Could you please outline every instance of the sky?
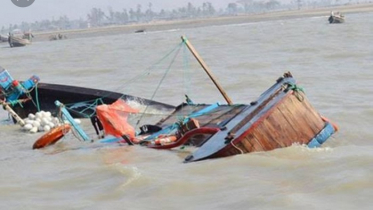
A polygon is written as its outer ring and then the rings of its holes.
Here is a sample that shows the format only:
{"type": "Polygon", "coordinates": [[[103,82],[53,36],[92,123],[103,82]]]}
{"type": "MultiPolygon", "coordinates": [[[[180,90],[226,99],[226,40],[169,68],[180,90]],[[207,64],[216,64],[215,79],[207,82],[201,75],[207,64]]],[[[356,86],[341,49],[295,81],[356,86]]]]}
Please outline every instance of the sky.
{"type": "Polygon", "coordinates": [[[45,19],[59,18],[61,16],[65,15],[70,19],[77,19],[81,18],[85,19],[90,10],[95,7],[102,8],[105,12],[110,7],[115,11],[121,10],[124,8],[128,9],[132,8],[136,10],[137,4],[142,5],[143,12],[148,6],[150,1],[152,4],[153,11],[158,11],[163,8],[169,10],[181,7],[186,6],[189,1],[191,3],[195,6],[201,6],[203,2],[211,2],[216,9],[221,8],[226,8],[227,4],[237,0],[35,0],[31,6],[22,8],[14,5],[11,0],[1,0],[0,9],[0,26],[9,26],[9,24],[20,24],[22,21],[29,22],[39,21],[45,19]]]}

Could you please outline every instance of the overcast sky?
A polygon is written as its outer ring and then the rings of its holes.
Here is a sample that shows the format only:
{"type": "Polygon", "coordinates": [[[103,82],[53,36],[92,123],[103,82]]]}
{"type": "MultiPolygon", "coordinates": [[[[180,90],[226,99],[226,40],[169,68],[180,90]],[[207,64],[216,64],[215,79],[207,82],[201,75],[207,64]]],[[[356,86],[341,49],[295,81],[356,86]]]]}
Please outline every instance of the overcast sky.
{"type": "Polygon", "coordinates": [[[141,4],[143,12],[147,8],[150,1],[152,4],[153,11],[158,11],[162,8],[167,9],[172,9],[186,6],[189,1],[195,6],[201,6],[203,2],[211,2],[216,9],[221,8],[225,8],[231,2],[236,2],[236,0],[37,0],[30,6],[25,8],[21,8],[14,5],[11,0],[1,0],[0,9],[0,26],[7,26],[10,24],[18,24],[23,21],[28,22],[33,22],[39,20],[57,18],[63,15],[67,15],[71,19],[79,19],[80,17],[85,19],[91,8],[96,7],[102,8],[106,12],[108,7],[112,7],[114,11],[118,11],[124,8],[128,9],[131,8],[136,9],[137,4],[141,4]]]}

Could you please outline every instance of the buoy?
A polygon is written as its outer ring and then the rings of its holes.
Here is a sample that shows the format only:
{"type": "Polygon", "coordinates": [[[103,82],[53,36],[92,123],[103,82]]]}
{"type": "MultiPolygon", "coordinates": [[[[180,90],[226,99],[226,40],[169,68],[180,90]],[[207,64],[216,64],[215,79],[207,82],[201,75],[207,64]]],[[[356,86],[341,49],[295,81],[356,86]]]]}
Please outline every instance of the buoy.
{"type": "Polygon", "coordinates": [[[56,127],[52,129],[48,132],[42,136],[34,143],[33,148],[34,149],[39,149],[55,143],[63,137],[66,133],[70,131],[71,127],[69,124],[63,124],[63,125],[56,127]]]}

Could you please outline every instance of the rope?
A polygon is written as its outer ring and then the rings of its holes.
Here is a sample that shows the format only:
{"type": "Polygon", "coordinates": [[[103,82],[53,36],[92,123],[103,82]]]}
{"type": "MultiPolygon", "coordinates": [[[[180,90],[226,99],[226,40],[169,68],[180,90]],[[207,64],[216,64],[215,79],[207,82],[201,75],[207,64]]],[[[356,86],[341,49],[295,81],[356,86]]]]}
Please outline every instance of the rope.
{"type": "MultiPolygon", "coordinates": [[[[129,84],[135,83],[138,79],[148,75],[150,74],[151,70],[153,70],[155,66],[159,65],[161,63],[173,53],[177,50],[179,51],[182,44],[183,43],[180,43],[178,44],[164,56],[159,60],[149,67],[147,68],[139,74],[131,78],[126,81],[120,81],[120,84],[126,84],[113,90],[119,92],[118,90],[121,90],[124,86],[128,88],[129,84]]],[[[122,97],[126,95],[124,94],[123,94],[122,97]]],[[[108,96],[111,94],[107,94],[109,95],[105,95],[108,96]]],[[[106,97],[104,96],[102,98],[106,97]]]]}
{"type": "Polygon", "coordinates": [[[9,105],[14,106],[18,104],[19,105],[21,105],[19,106],[23,108],[21,101],[22,100],[15,100],[13,101],[9,101],[8,104],[11,104],[9,105]]]}
{"type": "Polygon", "coordinates": [[[34,87],[27,91],[26,89],[25,93],[26,95],[30,100],[31,98],[31,100],[36,108],[37,108],[38,111],[41,111],[39,101],[38,90],[37,85],[38,87],[38,83],[36,83],[34,87]],[[35,92],[36,104],[35,102],[32,96],[31,97],[31,93],[35,88],[35,92]]]}
{"type": "Polygon", "coordinates": [[[231,145],[235,148],[241,152],[241,154],[244,154],[243,150],[242,150],[237,146],[233,144],[233,140],[229,142],[231,143],[231,145]]]}
{"type": "MultiPolygon", "coordinates": [[[[178,45],[179,47],[177,51],[173,57],[173,58],[170,63],[168,67],[162,77],[151,97],[150,100],[153,100],[158,90],[166,77],[169,72],[171,68],[171,67],[175,61],[176,58],[180,51],[181,45],[184,43],[181,43],[178,45]]],[[[136,128],[138,126],[144,115],[143,113],[140,118],[136,124],[136,128]]],[[[147,105],[145,108],[144,112],[145,114],[149,106],[147,105]]]]}
{"type": "Polygon", "coordinates": [[[37,85],[38,87],[38,82],[35,87],[35,94],[36,98],[37,110],[40,111],[40,106],[39,101],[38,90],[37,85]]]}
{"type": "MultiPolygon", "coordinates": [[[[140,78],[141,78],[145,75],[149,75],[151,71],[154,67],[162,62],[167,58],[173,53],[177,50],[176,56],[177,55],[179,51],[182,44],[182,43],[177,44],[175,47],[159,60],[155,63],[149,67],[139,74],[138,74],[134,77],[131,78],[126,81],[122,81],[119,83],[125,84],[126,87],[130,86],[128,85],[135,82],[140,78]]],[[[98,104],[97,101],[100,101],[102,105],[104,103],[102,99],[111,95],[109,94],[111,93],[104,95],[94,100],[84,101],[79,102],[82,103],[89,103],[93,101],[92,105],[88,106],[85,110],[89,109],[89,108],[93,107],[98,104]]],[[[70,103],[72,104],[68,104],[64,105],[67,107],[69,106],[71,111],[71,106],[72,106],[78,103],[70,103]]],[[[120,87],[116,88],[118,89],[114,89],[114,91],[117,91],[122,88],[120,87]]],[[[146,108],[144,112],[141,113],[145,114],[148,107],[147,105],[146,108]]],[[[94,113],[91,114],[90,117],[95,114],[95,110],[94,109],[94,113]]],[[[123,98],[124,95],[125,97],[125,94],[121,94],[123,95],[119,98],[123,98]]],[[[151,100],[154,98],[155,94],[153,94],[153,96],[151,99],[151,100]]],[[[175,59],[175,55],[173,59],[174,61],[175,59]]],[[[163,81],[162,79],[161,83],[163,81]]]]}
{"type": "Polygon", "coordinates": [[[290,83],[286,84],[288,85],[287,89],[289,90],[293,90],[294,92],[294,94],[299,101],[302,102],[304,100],[304,96],[301,95],[300,92],[304,93],[304,89],[301,87],[295,84],[290,83]]]}
{"type": "MultiPolygon", "coordinates": [[[[103,98],[98,98],[92,101],[95,101],[94,102],[89,104],[86,108],[78,112],[82,114],[83,114],[88,117],[90,117],[94,116],[96,112],[95,107],[100,104],[104,104],[103,100],[101,99],[103,98]],[[90,110],[88,109],[92,110],[94,111],[90,114],[88,115],[83,113],[87,110],[90,110]]],[[[77,110],[73,110],[71,107],[66,109],[75,111],[77,110]]],[[[83,102],[79,102],[81,103],[85,103],[84,100],[83,102]]],[[[73,104],[74,105],[77,103],[73,104]]],[[[91,101],[93,100],[91,100],[89,100],[91,101]]],[[[86,102],[88,102],[87,100],[86,102]]]]}

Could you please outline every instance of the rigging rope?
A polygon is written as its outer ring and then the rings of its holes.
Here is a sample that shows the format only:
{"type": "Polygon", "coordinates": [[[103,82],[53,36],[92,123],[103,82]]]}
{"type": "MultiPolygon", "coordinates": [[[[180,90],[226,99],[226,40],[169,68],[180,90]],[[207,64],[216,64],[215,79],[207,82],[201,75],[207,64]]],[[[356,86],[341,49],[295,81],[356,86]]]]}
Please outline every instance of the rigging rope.
{"type": "MultiPolygon", "coordinates": [[[[180,51],[180,47],[179,47],[177,51],[174,56],[165,72],[156,88],[151,98],[149,99],[152,100],[153,100],[158,90],[166,77],[170,70],[176,58],[180,51]]],[[[148,108],[148,105],[147,105],[143,113],[140,117],[140,118],[137,122],[135,126],[137,127],[142,119],[148,108]]],[[[181,46],[184,43],[180,43],[179,46],[181,46]]]]}
{"type": "Polygon", "coordinates": [[[294,94],[299,101],[301,102],[305,99],[304,98],[300,93],[300,92],[304,93],[304,89],[301,87],[297,85],[292,83],[288,83],[288,85],[287,89],[292,90],[293,90],[294,94]]]}
{"type": "MultiPolygon", "coordinates": [[[[137,81],[138,81],[139,78],[141,78],[146,75],[146,76],[150,74],[151,70],[153,70],[155,66],[159,65],[161,63],[167,58],[171,55],[176,51],[177,51],[176,55],[179,53],[182,43],[180,43],[175,46],[175,47],[159,60],[136,76],[131,78],[126,81],[122,82],[124,81],[119,82],[122,84],[125,84],[126,87],[128,87],[128,85],[137,81]]],[[[88,103],[93,101],[93,105],[94,104],[98,101],[96,100],[101,100],[101,104],[105,104],[104,103],[102,100],[104,98],[110,96],[110,93],[106,94],[101,97],[94,100],[82,101],[75,103],[65,104],[66,107],[70,107],[69,108],[71,111],[71,107],[79,103],[88,103]]],[[[116,88],[118,89],[114,89],[114,91],[117,91],[122,88],[120,87],[116,88]]],[[[122,98],[127,95],[126,94],[121,94],[123,95],[119,98],[122,98]]],[[[90,115],[94,115],[96,113],[95,112],[90,115]]],[[[173,61],[174,61],[176,56],[174,56],[173,61]]],[[[151,101],[154,97],[154,93],[153,96],[151,99],[151,101]]],[[[89,106],[87,109],[90,107],[95,107],[93,106],[89,106]]],[[[147,111],[148,104],[146,108],[147,111]]],[[[145,115],[145,110],[144,112],[145,115]]]]}
{"type": "MultiPolygon", "coordinates": [[[[175,46],[175,47],[159,60],[149,67],[147,68],[139,74],[123,82],[124,81],[120,81],[120,84],[126,84],[122,86],[117,86],[119,87],[113,90],[116,91],[122,90],[123,86],[128,87],[128,84],[130,84],[134,83],[144,76],[145,76],[149,75],[152,70],[153,70],[155,66],[159,65],[161,63],[173,53],[176,51],[178,52],[180,49],[182,43],[180,43],[175,46]]],[[[125,94],[121,95],[124,96],[125,96],[125,94]]]]}

